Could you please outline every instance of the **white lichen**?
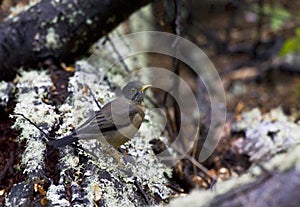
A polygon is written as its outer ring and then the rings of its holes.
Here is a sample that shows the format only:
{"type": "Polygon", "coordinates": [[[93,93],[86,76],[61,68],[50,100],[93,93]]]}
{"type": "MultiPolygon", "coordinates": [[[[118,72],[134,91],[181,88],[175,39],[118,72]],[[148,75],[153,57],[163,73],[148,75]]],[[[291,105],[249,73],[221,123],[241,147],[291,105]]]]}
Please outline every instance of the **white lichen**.
{"type": "Polygon", "coordinates": [[[47,47],[51,49],[59,49],[62,45],[61,40],[59,34],[56,33],[55,29],[51,27],[52,28],[48,28],[47,33],[45,37],[46,37],[46,41],[45,43],[46,47],[47,47]]]}
{"type": "Polygon", "coordinates": [[[0,82],[0,106],[6,106],[9,100],[9,95],[11,91],[12,91],[14,87],[12,83],[11,82],[1,81],[0,82]]]}
{"type": "Polygon", "coordinates": [[[23,3],[20,3],[13,7],[10,7],[10,14],[5,20],[11,19],[14,18],[14,17],[22,12],[23,12],[29,9],[33,6],[40,2],[42,0],[30,0],[29,3],[24,5],[23,3]]]}
{"type": "MultiPolygon", "coordinates": [[[[67,173],[72,172],[84,172],[84,181],[88,186],[82,188],[80,193],[74,193],[71,198],[72,201],[80,200],[80,196],[85,195],[91,205],[93,201],[101,199],[106,206],[129,206],[144,205],[145,201],[140,196],[134,183],[137,179],[152,201],[158,195],[163,199],[169,198],[169,190],[166,186],[167,181],[163,174],[166,172],[170,175],[171,170],[159,161],[152,151],[149,141],[153,138],[167,139],[161,133],[164,127],[165,118],[160,118],[158,113],[150,113],[147,110],[144,122],[140,130],[132,140],[121,147],[129,153],[115,155],[116,153],[111,146],[103,144],[97,140],[80,140],[79,142],[84,150],[79,150],[79,155],[75,155],[74,150],[69,146],[60,149],[60,157],[58,165],[60,169],[59,185],[51,184],[47,193],[47,198],[52,205],[61,206],[66,206],[70,205],[69,201],[59,195],[65,195],[67,189],[64,189],[67,173]],[[87,163],[79,163],[79,158],[82,154],[90,159],[87,163]],[[109,175],[109,179],[102,178],[98,177],[100,172],[104,172],[109,175]],[[86,170],[84,165],[96,167],[94,171],[86,170]],[[121,165],[118,163],[117,156],[120,156],[121,165]]],[[[44,103],[43,99],[47,94],[52,84],[51,80],[45,72],[22,72],[23,76],[19,78],[19,82],[17,86],[19,93],[15,112],[24,114],[47,132],[59,117],[62,118],[62,123],[56,133],[57,138],[62,137],[67,135],[96,111],[99,109],[93,98],[92,93],[101,106],[117,97],[116,94],[110,88],[106,81],[103,80],[104,76],[115,77],[110,80],[116,81],[112,85],[120,85],[126,72],[120,68],[113,70],[105,70],[104,65],[91,64],[90,59],[87,61],[81,60],[76,64],[74,76],[69,79],[68,89],[70,94],[62,105],[54,107],[44,103]]],[[[17,117],[14,127],[23,130],[19,139],[27,139],[30,143],[24,156],[23,163],[28,166],[36,166],[35,160],[42,163],[45,149],[44,142],[40,140],[41,134],[34,127],[21,117],[17,117]],[[39,157],[34,160],[34,152],[39,157]],[[41,152],[35,152],[40,148],[41,152]]],[[[73,188],[78,188],[77,183],[81,177],[73,174],[71,182],[68,177],[68,182],[73,184],[73,188]]],[[[104,61],[100,59],[97,63],[104,61]]]]}
{"type": "Polygon", "coordinates": [[[64,165],[64,167],[61,172],[62,174],[66,171],[70,169],[74,169],[78,168],[79,164],[80,164],[79,161],[79,157],[74,155],[71,151],[67,150],[70,148],[65,148],[66,152],[62,158],[61,157],[60,162],[64,164],[63,167],[64,165]]]}
{"type": "Polygon", "coordinates": [[[102,194],[103,190],[104,189],[100,188],[100,182],[97,173],[94,171],[87,170],[84,174],[84,178],[85,176],[88,184],[85,190],[86,193],[87,191],[87,196],[86,196],[89,201],[89,202],[91,205],[91,207],[94,206],[93,203],[98,201],[102,198],[102,194]]]}
{"type": "Polygon", "coordinates": [[[93,20],[89,19],[87,19],[86,22],[86,24],[91,25],[93,24],[93,20]]]}
{"type": "Polygon", "coordinates": [[[29,140],[27,143],[27,145],[24,153],[23,154],[21,163],[25,166],[26,166],[23,172],[25,174],[34,172],[38,172],[43,170],[45,166],[44,165],[44,153],[46,148],[44,143],[40,142],[42,141],[29,140]]]}
{"type": "Polygon", "coordinates": [[[276,108],[278,109],[273,109],[270,113],[262,115],[258,109],[253,109],[252,111],[243,113],[241,121],[234,124],[233,129],[235,131],[245,131],[245,140],[243,148],[243,153],[249,155],[251,161],[257,161],[269,159],[277,153],[281,152],[286,150],[292,146],[300,143],[300,125],[293,121],[283,113],[281,108],[276,108]]]}
{"type": "MultiPolygon", "coordinates": [[[[90,185],[86,190],[88,195],[95,195],[94,185],[100,186],[102,199],[104,199],[107,206],[130,206],[134,205],[132,200],[136,190],[133,184],[135,176],[140,180],[141,184],[145,189],[149,189],[164,199],[168,197],[169,191],[165,185],[167,181],[163,174],[165,171],[171,171],[167,167],[160,163],[152,151],[149,140],[156,136],[157,132],[161,132],[160,122],[154,123],[150,121],[151,117],[147,111],[146,120],[142,125],[142,130],[130,141],[123,146],[128,152],[127,158],[134,159],[134,163],[125,162],[126,156],[121,154],[117,155],[120,157],[123,164],[127,163],[122,170],[115,157],[115,151],[109,146],[101,144],[98,140],[79,140],[86,154],[92,159],[89,161],[99,169],[104,170],[109,173],[112,179],[117,181],[121,179],[123,183],[122,190],[116,190],[112,181],[104,179],[100,179],[100,181],[89,181],[90,185]]],[[[115,98],[115,95],[101,79],[103,74],[85,61],[79,61],[76,66],[76,72],[69,82],[69,90],[73,92],[69,100],[58,109],[65,114],[64,119],[64,123],[61,128],[72,124],[76,125],[85,120],[89,113],[93,113],[94,110],[99,110],[96,105],[89,91],[93,92],[102,105],[115,98]],[[72,103],[72,107],[63,105],[72,103]],[[90,87],[87,91],[85,86],[90,87]]],[[[159,118],[151,118],[153,119],[160,120],[159,118]]],[[[154,112],[152,116],[156,116],[154,112]]]]}
{"type": "MultiPolygon", "coordinates": [[[[37,125],[45,125],[49,127],[48,130],[53,125],[58,117],[53,106],[47,104],[42,101],[44,97],[46,97],[52,85],[52,81],[45,71],[38,72],[36,71],[25,72],[23,71],[18,79],[18,83],[15,88],[19,91],[17,94],[17,102],[16,106],[14,110],[15,113],[22,114],[28,118],[37,125]]],[[[40,136],[40,132],[26,120],[22,117],[18,116],[14,116],[16,120],[12,128],[18,129],[22,129],[21,135],[19,137],[20,140],[22,140],[40,136]]]]}
{"type": "Polygon", "coordinates": [[[65,192],[65,187],[62,185],[50,185],[50,186],[47,191],[47,199],[51,205],[52,206],[61,206],[65,207],[70,206],[70,204],[68,200],[64,198],[62,198],[62,192],[65,192]]]}
{"type": "MultiPolygon", "coordinates": [[[[18,79],[18,84],[15,86],[18,91],[17,98],[17,102],[16,106],[14,110],[15,113],[22,114],[28,118],[37,125],[41,124],[46,125],[48,130],[53,125],[55,121],[58,116],[54,113],[54,107],[46,104],[42,101],[43,97],[48,93],[52,84],[50,77],[46,73],[45,71],[37,72],[38,71],[25,72],[23,71],[18,79]]],[[[30,123],[21,116],[13,116],[17,119],[12,127],[16,129],[22,129],[21,133],[18,140],[26,140],[26,144],[25,151],[22,156],[22,163],[24,167],[24,171],[22,172],[29,174],[33,172],[41,171],[44,167],[44,154],[46,149],[45,144],[42,140],[43,135],[30,123]]]]}
{"type": "Polygon", "coordinates": [[[233,125],[233,130],[236,131],[242,131],[250,127],[250,126],[253,127],[258,126],[262,118],[262,115],[259,109],[257,108],[255,108],[250,111],[251,112],[243,113],[242,116],[242,121],[237,123],[233,125]]]}

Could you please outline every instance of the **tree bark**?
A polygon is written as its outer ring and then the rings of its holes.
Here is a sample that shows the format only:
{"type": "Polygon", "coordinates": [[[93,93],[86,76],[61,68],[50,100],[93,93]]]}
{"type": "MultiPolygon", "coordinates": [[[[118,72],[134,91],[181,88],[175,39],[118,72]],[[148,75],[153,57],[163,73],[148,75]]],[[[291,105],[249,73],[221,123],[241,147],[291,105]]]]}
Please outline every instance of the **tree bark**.
{"type": "Polygon", "coordinates": [[[293,207],[299,206],[300,199],[298,195],[299,195],[299,190],[300,184],[299,180],[300,172],[294,169],[284,172],[272,172],[268,175],[264,175],[259,178],[254,182],[240,187],[233,190],[223,195],[218,196],[211,202],[209,206],[230,207],[248,206],[265,207],[271,207],[273,206],[282,207],[286,206],[293,207]]]}
{"type": "Polygon", "coordinates": [[[11,80],[15,75],[17,68],[21,66],[36,66],[38,63],[50,58],[59,61],[70,63],[76,58],[81,55],[98,39],[109,32],[136,10],[152,1],[150,0],[131,0],[130,2],[122,0],[66,0],[62,1],[52,0],[42,0],[41,2],[33,6],[26,11],[13,18],[6,20],[0,24],[0,80],[11,80]]]}

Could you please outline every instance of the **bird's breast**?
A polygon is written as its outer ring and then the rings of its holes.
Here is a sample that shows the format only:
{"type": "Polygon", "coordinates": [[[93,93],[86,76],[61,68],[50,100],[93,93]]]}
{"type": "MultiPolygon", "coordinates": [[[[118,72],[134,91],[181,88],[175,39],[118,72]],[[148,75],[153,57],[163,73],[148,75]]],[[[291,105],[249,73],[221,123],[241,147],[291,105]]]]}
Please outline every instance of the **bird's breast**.
{"type": "Polygon", "coordinates": [[[105,134],[106,139],[108,142],[110,144],[116,148],[117,148],[125,143],[131,139],[132,139],[139,129],[143,120],[144,116],[144,114],[143,110],[140,110],[138,113],[134,114],[131,118],[131,123],[125,126],[119,126],[117,130],[114,132],[105,134]]]}

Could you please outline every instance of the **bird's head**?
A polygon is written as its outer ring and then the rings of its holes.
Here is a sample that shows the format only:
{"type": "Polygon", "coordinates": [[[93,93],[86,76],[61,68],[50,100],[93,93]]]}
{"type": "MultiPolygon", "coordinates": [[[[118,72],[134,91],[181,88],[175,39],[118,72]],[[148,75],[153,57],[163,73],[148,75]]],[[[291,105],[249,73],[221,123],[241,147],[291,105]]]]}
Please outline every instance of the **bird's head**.
{"type": "Polygon", "coordinates": [[[131,81],[133,82],[129,82],[122,90],[122,94],[129,100],[133,101],[137,103],[141,103],[143,101],[144,95],[145,90],[153,86],[149,85],[143,85],[141,82],[137,81],[131,81]]]}

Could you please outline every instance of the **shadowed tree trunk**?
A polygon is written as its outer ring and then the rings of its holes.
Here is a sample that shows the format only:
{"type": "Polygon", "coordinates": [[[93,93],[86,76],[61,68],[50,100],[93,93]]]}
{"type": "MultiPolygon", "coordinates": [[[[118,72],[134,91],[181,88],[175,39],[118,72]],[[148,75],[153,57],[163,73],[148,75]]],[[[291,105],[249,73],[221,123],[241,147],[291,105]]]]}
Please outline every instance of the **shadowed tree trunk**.
{"type": "Polygon", "coordinates": [[[13,18],[8,19],[0,24],[0,80],[7,80],[12,79],[15,75],[17,68],[21,66],[36,66],[37,63],[50,58],[68,63],[72,62],[77,57],[81,55],[98,39],[109,32],[136,10],[152,1],[150,0],[131,0],[130,2],[122,0],[67,0],[63,1],[47,0],[42,0],[41,2],[33,6],[26,11],[13,18]]]}

